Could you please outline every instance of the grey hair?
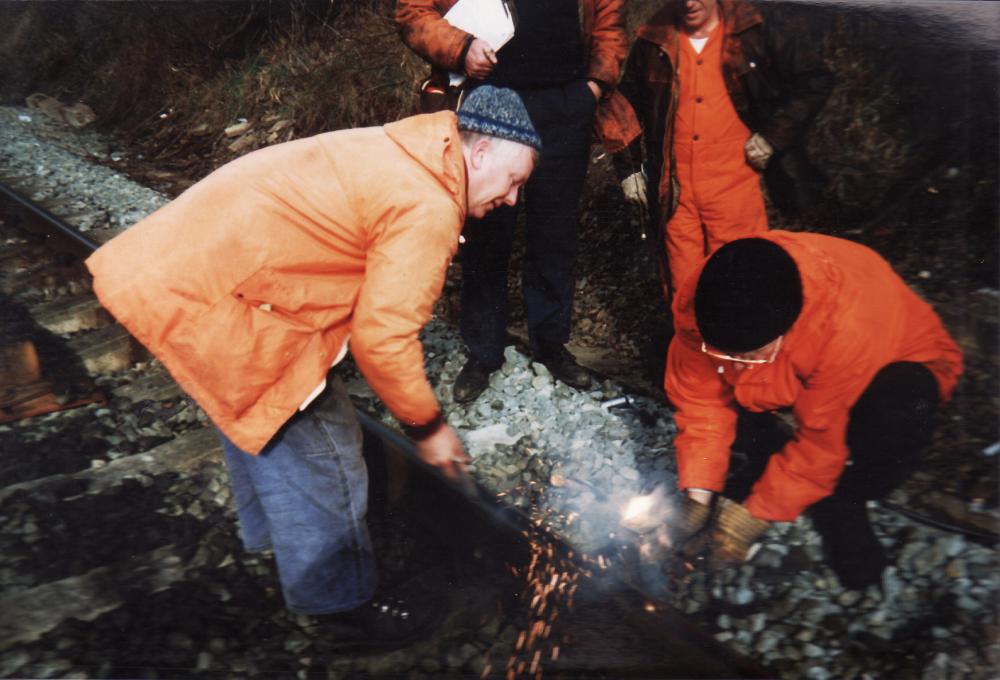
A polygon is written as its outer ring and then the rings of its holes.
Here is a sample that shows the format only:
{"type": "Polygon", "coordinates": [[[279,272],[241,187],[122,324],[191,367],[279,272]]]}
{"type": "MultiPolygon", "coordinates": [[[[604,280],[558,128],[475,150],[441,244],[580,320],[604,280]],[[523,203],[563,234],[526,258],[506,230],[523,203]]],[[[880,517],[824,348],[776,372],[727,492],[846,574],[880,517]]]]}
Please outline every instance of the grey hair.
{"type": "Polygon", "coordinates": [[[540,154],[538,150],[531,146],[507,139],[486,134],[481,132],[468,130],[459,130],[460,139],[464,147],[471,149],[480,139],[485,139],[495,146],[505,147],[513,145],[527,149],[531,152],[533,162],[537,164],[540,154]]]}

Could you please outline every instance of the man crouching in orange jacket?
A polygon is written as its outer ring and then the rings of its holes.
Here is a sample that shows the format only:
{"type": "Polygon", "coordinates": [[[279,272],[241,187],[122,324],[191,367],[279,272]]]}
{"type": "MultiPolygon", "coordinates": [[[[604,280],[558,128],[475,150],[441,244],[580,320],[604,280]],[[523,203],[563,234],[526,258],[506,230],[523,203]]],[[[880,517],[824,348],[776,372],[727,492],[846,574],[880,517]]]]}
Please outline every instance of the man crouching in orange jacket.
{"type": "Polygon", "coordinates": [[[380,127],[332,132],[259,150],[227,164],[97,251],[88,261],[99,300],[164,364],[182,388],[198,402],[221,433],[246,550],[273,549],[287,608],[296,613],[317,615],[368,642],[394,644],[413,635],[423,618],[396,598],[391,603],[375,596],[374,560],[366,524],[367,482],[358,423],[342,383],[326,372],[350,350],[365,378],[415,441],[422,459],[454,477],[469,459],[453,430],[445,424],[425,373],[418,333],[430,318],[467,215],[481,217],[502,204],[514,205],[542,146],[520,98],[513,91],[484,86],[470,95],[460,111],[411,117],[380,127]]]}
{"type": "Polygon", "coordinates": [[[914,293],[876,252],[854,242],[817,234],[775,231],[734,241],[718,249],[680,291],[674,303],[676,334],[668,350],[665,390],[676,408],[679,488],[698,503],[687,503],[688,514],[711,519],[715,558],[739,562],[770,521],[792,521],[806,510],[823,538],[827,561],[846,588],[861,588],[878,581],[887,560],[866,516],[866,501],[882,498],[905,479],[931,440],[933,417],[940,399],[948,399],[962,371],[962,354],[933,310],[914,293]],[[756,414],[789,410],[795,421],[795,434],[770,446],[742,493],[726,480],[740,411],[756,414]],[[724,491],[743,503],[713,496],[724,491]]]}

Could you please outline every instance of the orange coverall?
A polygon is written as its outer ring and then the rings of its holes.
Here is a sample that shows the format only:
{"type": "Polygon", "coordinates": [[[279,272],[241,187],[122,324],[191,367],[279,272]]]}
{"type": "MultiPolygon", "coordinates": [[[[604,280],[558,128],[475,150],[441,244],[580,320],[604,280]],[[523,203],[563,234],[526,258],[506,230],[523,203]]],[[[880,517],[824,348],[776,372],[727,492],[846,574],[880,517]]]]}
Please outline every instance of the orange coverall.
{"type": "Polygon", "coordinates": [[[699,54],[686,36],[679,37],[679,96],[674,124],[674,152],[680,189],[678,208],[666,225],[665,241],[673,290],[677,290],[708,255],[723,244],[767,230],[767,218],[758,173],[746,162],[744,145],[752,134],[739,117],[728,94],[722,73],[722,51],[725,26],[720,22],[699,54]]]}

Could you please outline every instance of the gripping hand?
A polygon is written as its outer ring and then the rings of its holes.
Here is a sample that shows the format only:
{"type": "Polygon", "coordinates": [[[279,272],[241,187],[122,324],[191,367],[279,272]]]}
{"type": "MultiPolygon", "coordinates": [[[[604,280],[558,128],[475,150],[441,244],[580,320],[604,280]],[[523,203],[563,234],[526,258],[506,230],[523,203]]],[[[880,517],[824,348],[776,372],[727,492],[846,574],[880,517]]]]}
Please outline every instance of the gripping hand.
{"type": "Polygon", "coordinates": [[[774,150],[770,143],[759,133],[754,133],[746,143],[744,147],[747,161],[752,167],[758,171],[763,171],[766,167],[769,160],[773,154],[774,150]]]}
{"type": "Polygon", "coordinates": [[[621,181],[621,186],[625,200],[629,203],[638,206],[644,210],[648,210],[647,191],[647,181],[645,175],[641,170],[630,175],[621,181]]]}

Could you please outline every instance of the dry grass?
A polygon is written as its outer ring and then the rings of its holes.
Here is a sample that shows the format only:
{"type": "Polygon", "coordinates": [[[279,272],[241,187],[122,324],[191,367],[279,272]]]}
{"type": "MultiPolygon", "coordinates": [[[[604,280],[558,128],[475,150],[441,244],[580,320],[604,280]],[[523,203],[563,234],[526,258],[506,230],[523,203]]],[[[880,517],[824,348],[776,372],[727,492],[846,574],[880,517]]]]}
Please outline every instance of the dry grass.
{"type": "Polygon", "coordinates": [[[426,68],[402,46],[390,17],[370,11],[364,11],[348,18],[338,25],[324,28],[321,34],[309,40],[300,33],[285,34],[263,48],[259,54],[243,64],[240,72],[232,74],[239,82],[241,104],[252,107],[251,116],[262,110],[277,110],[294,121],[303,132],[310,133],[331,129],[376,124],[414,112],[416,83],[426,68]]]}
{"type": "Polygon", "coordinates": [[[187,84],[173,88],[162,109],[166,116],[149,120],[135,129],[135,139],[151,154],[180,166],[203,165],[205,171],[233,157],[262,146],[335,129],[381,124],[416,112],[416,86],[427,67],[401,44],[389,11],[378,5],[358,8],[321,24],[293,20],[258,43],[252,52],[241,59],[228,61],[222,68],[203,77],[196,68],[186,72],[187,84]],[[224,136],[224,129],[241,121],[249,122],[249,130],[235,140],[224,136]]]}
{"type": "Polygon", "coordinates": [[[913,134],[900,122],[907,118],[903,115],[899,74],[890,61],[874,58],[870,50],[860,51],[851,36],[856,27],[854,23],[841,20],[828,35],[826,43],[827,61],[836,78],[834,89],[810,134],[809,143],[811,155],[827,176],[827,197],[848,211],[865,211],[875,207],[883,200],[890,188],[909,172],[918,160],[910,143],[913,134]]]}

